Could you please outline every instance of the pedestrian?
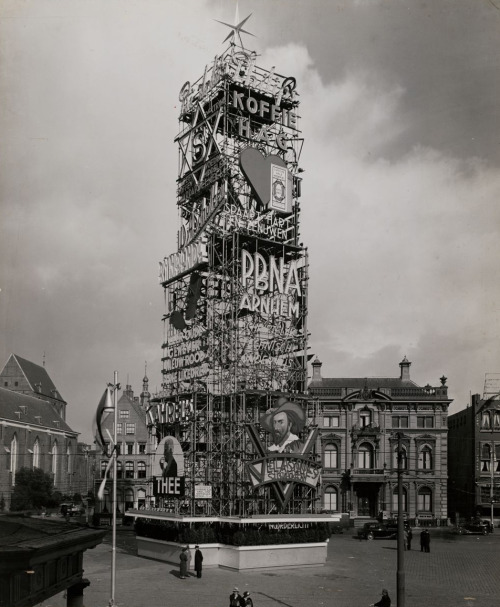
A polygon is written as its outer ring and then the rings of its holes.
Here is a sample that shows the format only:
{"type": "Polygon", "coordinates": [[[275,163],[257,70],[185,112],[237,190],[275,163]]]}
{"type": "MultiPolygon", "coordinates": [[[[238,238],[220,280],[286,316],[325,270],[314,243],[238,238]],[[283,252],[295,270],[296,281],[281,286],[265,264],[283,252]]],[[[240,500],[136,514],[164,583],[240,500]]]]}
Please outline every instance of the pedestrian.
{"type": "Polygon", "coordinates": [[[430,553],[430,540],[431,540],[429,531],[426,529],[424,530],[425,539],[424,546],[424,550],[426,553],[430,553]]]}
{"type": "Polygon", "coordinates": [[[391,605],[391,600],[389,596],[387,589],[383,589],[382,592],[382,596],[381,600],[376,603],[370,605],[370,607],[390,607],[391,605]]]}
{"type": "Polygon", "coordinates": [[[190,549],[189,544],[186,546],[187,550],[187,574],[189,577],[189,572],[191,568],[191,561],[192,555],[190,549]]]}
{"type": "Polygon", "coordinates": [[[250,598],[250,593],[249,591],[245,591],[243,594],[243,598],[242,596],[244,603],[242,604],[246,607],[253,607],[253,601],[251,597],[250,598]]]}
{"type": "Polygon", "coordinates": [[[232,592],[229,598],[230,602],[228,607],[244,607],[244,600],[242,596],[240,595],[239,590],[236,586],[232,592]]]}
{"type": "Polygon", "coordinates": [[[423,529],[420,533],[420,548],[421,552],[424,552],[425,548],[425,529],[423,529]]]}
{"type": "Polygon", "coordinates": [[[407,531],[407,546],[408,550],[411,550],[412,535],[412,531],[410,527],[409,527],[407,531]]]}
{"type": "Polygon", "coordinates": [[[195,546],[194,567],[197,575],[197,579],[202,577],[202,569],[203,555],[198,545],[195,546]]]}
{"type": "Polygon", "coordinates": [[[188,558],[187,551],[187,547],[183,547],[179,557],[180,561],[180,579],[186,579],[187,573],[187,564],[188,558]]]}

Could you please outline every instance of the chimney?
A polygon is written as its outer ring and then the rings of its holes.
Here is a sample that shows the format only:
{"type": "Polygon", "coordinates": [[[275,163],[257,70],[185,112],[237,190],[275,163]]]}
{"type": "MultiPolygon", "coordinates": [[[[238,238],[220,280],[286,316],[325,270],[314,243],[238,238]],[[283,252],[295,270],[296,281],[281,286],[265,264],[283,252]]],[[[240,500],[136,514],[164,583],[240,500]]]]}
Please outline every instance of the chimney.
{"type": "Polygon", "coordinates": [[[322,364],[318,358],[317,356],[316,358],[312,363],[313,370],[313,374],[312,381],[320,381],[322,380],[321,371],[322,364]]]}
{"type": "Polygon", "coordinates": [[[410,363],[405,355],[403,359],[399,364],[401,370],[400,375],[400,379],[403,380],[410,380],[410,369],[411,361],[410,363]]]}

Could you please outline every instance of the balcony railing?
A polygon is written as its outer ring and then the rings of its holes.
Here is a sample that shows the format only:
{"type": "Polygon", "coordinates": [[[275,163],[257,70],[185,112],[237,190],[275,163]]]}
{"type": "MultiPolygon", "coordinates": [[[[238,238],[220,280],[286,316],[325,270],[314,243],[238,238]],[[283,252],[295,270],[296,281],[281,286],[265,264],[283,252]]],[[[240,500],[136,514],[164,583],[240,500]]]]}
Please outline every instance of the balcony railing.
{"type": "Polygon", "coordinates": [[[385,471],[384,471],[383,467],[382,469],[378,468],[355,468],[350,470],[353,475],[383,475],[385,471]]]}

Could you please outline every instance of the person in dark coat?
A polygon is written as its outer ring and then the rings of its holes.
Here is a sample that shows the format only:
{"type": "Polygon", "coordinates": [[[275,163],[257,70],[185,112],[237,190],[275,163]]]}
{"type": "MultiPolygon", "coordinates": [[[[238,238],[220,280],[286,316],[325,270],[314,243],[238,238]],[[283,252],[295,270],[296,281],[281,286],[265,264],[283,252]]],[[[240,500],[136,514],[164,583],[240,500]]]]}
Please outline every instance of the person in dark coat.
{"type": "Polygon", "coordinates": [[[240,595],[239,590],[237,587],[235,587],[229,598],[229,607],[244,607],[244,600],[242,596],[240,595]]]}
{"type": "Polygon", "coordinates": [[[187,564],[188,558],[187,551],[187,547],[183,547],[179,557],[180,561],[180,579],[186,579],[187,575],[187,564]]]}
{"type": "Polygon", "coordinates": [[[381,600],[376,603],[370,605],[372,606],[369,607],[391,607],[391,600],[386,589],[382,589],[382,596],[381,600]]]}
{"type": "Polygon", "coordinates": [[[424,552],[430,553],[430,534],[427,528],[424,531],[424,552]]]}
{"type": "Polygon", "coordinates": [[[425,529],[423,529],[420,534],[420,548],[421,552],[425,551],[425,529]]]}
{"type": "Polygon", "coordinates": [[[253,601],[251,597],[250,598],[250,593],[249,591],[245,591],[243,594],[243,598],[244,604],[243,602],[244,607],[253,607],[253,601]]]}
{"type": "Polygon", "coordinates": [[[197,579],[202,577],[202,569],[203,555],[197,544],[195,547],[194,566],[197,575],[197,579]]]}
{"type": "Polygon", "coordinates": [[[407,546],[408,550],[411,550],[412,535],[412,531],[411,528],[408,528],[407,533],[407,546]]]}

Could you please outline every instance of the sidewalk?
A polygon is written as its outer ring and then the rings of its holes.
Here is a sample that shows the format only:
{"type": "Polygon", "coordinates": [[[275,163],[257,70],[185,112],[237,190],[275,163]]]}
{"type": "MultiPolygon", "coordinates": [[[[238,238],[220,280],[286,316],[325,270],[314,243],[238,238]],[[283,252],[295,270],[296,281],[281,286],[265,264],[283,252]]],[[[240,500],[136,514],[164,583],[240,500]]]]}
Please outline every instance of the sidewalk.
{"type": "MultiPolygon", "coordinates": [[[[120,530],[117,554],[116,604],[125,607],[192,607],[199,605],[210,607],[227,607],[230,591],[236,585],[241,592],[250,590],[255,607],[365,607],[379,600],[382,587],[387,588],[392,599],[392,606],[396,607],[396,569],[397,559],[396,542],[392,540],[360,541],[349,534],[332,536],[329,544],[327,564],[323,567],[245,572],[240,573],[221,569],[204,569],[202,580],[193,576],[181,581],[178,576],[178,568],[161,562],[143,559],[131,554],[135,541],[131,530],[120,530]]],[[[415,542],[413,551],[405,552],[406,607],[420,607],[426,603],[431,607],[497,607],[500,594],[500,535],[461,537],[442,533],[432,535],[431,554],[422,553],[415,542]]],[[[84,575],[92,582],[85,592],[85,607],[104,607],[108,605],[110,592],[111,546],[107,543],[86,552],[84,559],[84,575]]],[[[60,595],[42,604],[46,607],[65,607],[65,598],[60,595]]]]}

